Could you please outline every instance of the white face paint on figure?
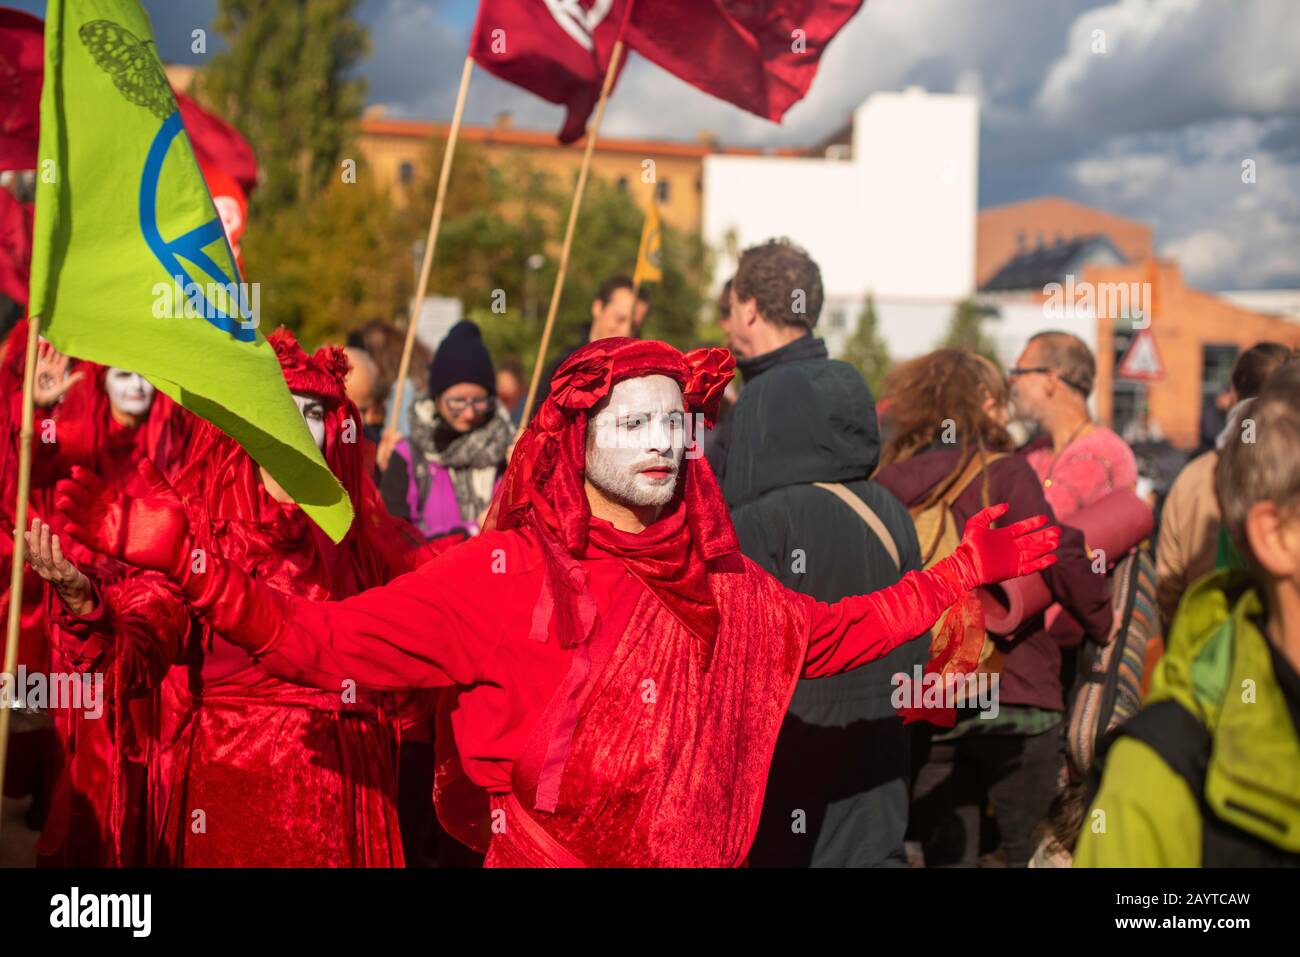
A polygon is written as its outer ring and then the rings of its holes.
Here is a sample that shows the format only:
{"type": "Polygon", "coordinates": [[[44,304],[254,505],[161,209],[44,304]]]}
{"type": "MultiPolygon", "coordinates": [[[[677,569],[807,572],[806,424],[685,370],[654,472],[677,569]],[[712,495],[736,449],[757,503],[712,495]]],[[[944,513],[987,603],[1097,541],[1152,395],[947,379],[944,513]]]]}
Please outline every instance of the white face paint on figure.
{"type": "Polygon", "coordinates": [[[318,397],[304,393],[293,392],[292,395],[308,427],[314,441],[318,448],[323,450],[325,438],[325,406],[318,397]]]}
{"type": "Polygon", "coordinates": [[[611,391],[604,405],[589,424],[586,453],[586,478],[612,501],[629,506],[664,506],[672,498],[677,482],[686,444],[685,416],[680,386],[672,379],[661,374],[619,381],[611,391]]]}
{"type": "Polygon", "coordinates": [[[124,414],[136,416],[145,414],[149,409],[155,396],[155,387],[139,374],[125,369],[109,367],[105,377],[105,390],[114,409],[124,414]]]}

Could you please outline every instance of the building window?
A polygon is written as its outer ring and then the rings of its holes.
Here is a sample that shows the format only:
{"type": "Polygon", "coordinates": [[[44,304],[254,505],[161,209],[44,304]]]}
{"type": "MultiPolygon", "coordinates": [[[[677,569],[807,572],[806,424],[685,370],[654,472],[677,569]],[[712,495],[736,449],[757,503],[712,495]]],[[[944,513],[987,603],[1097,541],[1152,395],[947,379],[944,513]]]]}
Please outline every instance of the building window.
{"type": "Polygon", "coordinates": [[[400,184],[404,186],[408,185],[413,182],[415,174],[414,164],[409,161],[404,161],[399,165],[398,174],[398,179],[400,184]]]}
{"type": "Polygon", "coordinates": [[[1201,404],[1201,423],[1226,424],[1226,411],[1216,407],[1217,397],[1229,387],[1231,380],[1231,372],[1239,353],[1239,347],[1234,344],[1202,344],[1201,404]]]}
{"type": "Polygon", "coordinates": [[[656,185],[655,194],[657,199],[660,203],[664,203],[668,202],[670,194],[669,183],[668,179],[660,179],[656,185]]]}
{"type": "Polygon", "coordinates": [[[1116,318],[1113,347],[1113,375],[1111,421],[1110,428],[1121,435],[1129,425],[1139,418],[1146,401],[1146,388],[1143,382],[1120,378],[1117,373],[1124,358],[1135,336],[1131,317],[1116,318]]]}

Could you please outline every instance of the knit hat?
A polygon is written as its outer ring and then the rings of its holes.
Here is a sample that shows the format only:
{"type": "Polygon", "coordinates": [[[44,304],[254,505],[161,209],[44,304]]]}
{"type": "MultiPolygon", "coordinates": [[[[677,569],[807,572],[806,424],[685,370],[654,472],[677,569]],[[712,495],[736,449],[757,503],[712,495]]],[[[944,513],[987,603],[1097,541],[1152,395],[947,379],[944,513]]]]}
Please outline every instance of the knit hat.
{"type": "Polygon", "coordinates": [[[459,383],[474,383],[486,389],[490,395],[496,395],[496,384],[495,373],[490,355],[483,342],[480,330],[473,321],[463,320],[453,327],[442,341],[429,368],[428,393],[430,397],[437,398],[448,388],[459,383]]]}

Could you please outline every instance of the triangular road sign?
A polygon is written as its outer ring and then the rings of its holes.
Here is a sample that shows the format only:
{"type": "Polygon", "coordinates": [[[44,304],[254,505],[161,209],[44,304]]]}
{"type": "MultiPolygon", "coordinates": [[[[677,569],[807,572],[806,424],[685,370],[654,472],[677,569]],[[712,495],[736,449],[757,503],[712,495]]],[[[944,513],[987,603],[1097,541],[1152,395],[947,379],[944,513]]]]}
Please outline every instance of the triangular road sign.
{"type": "Polygon", "coordinates": [[[1150,329],[1142,329],[1136,334],[1118,367],[1117,377],[1150,381],[1163,379],[1166,373],[1150,329]]]}

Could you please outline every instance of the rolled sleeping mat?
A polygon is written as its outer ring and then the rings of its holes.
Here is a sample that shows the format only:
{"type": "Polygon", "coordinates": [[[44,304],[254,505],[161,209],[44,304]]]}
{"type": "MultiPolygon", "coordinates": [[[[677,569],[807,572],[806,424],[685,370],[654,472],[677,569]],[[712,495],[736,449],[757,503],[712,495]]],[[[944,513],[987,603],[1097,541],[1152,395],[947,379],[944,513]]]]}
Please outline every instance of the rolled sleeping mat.
{"type": "MultiPolygon", "coordinates": [[[[1115,490],[1091,505],[1076,512],[1064,524],[1080,529],[1091,555],[1101,550],[1109,567],[1152,532],[1154,525],[1154,515],[1150,506],[1132,490],[1115,490]]],[[[981,587],[978,592],[984,611],[986,629],[993,634],[1006,635],[1014,633],[1024,621],[1042,612],[1052,604],[1051,594],[1040,573],[1036,573],[991,586],[981,587]]]]}

